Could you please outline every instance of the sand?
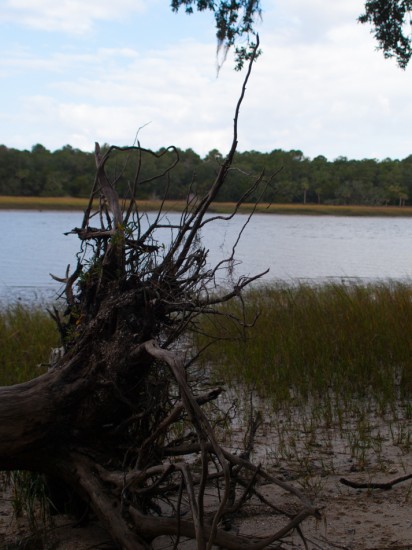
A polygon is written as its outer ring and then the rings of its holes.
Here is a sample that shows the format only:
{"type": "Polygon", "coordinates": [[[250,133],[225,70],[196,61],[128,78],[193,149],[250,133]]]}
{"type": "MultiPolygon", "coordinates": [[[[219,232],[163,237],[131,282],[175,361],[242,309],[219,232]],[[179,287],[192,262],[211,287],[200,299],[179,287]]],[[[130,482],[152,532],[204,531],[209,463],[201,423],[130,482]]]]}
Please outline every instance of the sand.
{"type": "MultiPolygon", "coordinates": [[[[265,410],[264,421],[257,434],[254,456],[255,461],[263,463],[270,473],[293,484],[309,496],[321,512],[321,520],[309,519],[304,522],[303,529],[309,550],[412,550],[412,479],[396,484],[390,490],[374,489],[355,489],[342,484],[340,478],[359,483],[387,482],[412,473],[412,447],[410,447],[411,421],[406,418],[388,421],[377,417],[373,410],[362,418],[363,432],[359,437],[360,419],[354,419],[343,427],[325,423],[308,429],[308,417],[288,415],[284,420],[265,410]]],[[[57,550],[113,549],[110,539],[97,520],[91,520],[86,527],[75,526],[74,520],[67,516],[55,517],[55,526],[48,532],[46,548],[57,550]]],[[[23,546],[21,540],[31,541],[26,517],[16,518],[13,513],[11,488],[2,483],[0,487],[0,548],[31,548],[36,550],[42,547],[38,541],[31,539],[32,545],[23,546]]],[[[234,524],[232,529],[241,534],[257,534],[264,537],[282,525],[283,519],[252,499],[234,524]]],[[[297,503],[288,494],[267,483],[259,488],[264,495],[273,499],[282,508],[292,512],[297,503]]],[[[234,451],[241,446],[244,430],[243,422],[235,422],[225,444],[234,451]]],[[[305,546],[298,534],[294,534],[286,539],[282,547],[286,550],[303,550],[305,546]]],[[[172,548],[166,538],[157,541],[156,548],[172,548]]],[[[184,549],[194,548],[194,544],[182,541],[178,547],[184,549]]]]}

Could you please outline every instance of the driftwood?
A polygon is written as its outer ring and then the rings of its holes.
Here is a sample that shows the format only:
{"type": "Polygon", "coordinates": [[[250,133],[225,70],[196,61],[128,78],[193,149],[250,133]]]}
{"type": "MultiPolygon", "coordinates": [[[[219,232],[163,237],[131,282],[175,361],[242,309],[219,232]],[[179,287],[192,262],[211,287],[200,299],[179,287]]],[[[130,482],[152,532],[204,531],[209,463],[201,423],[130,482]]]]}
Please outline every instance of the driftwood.
{"type": "Polygon", "coordinates": [[[345,478],[340,478],[339,482],[352,488],[359,489],[373,489],[390,490],[396,485],[402,482],[412,479],[412,474],[408,474],[403,476],[399,477],[387,482],[356,482],[349,480],[345,478]]]}
{"type": "MultiPolygon", "coordinates": [[[[120,548],[134,550],[151,548],[154,540],[160,536],[170,536],[175,549],[183,538],[193,539],[198,549],[210,549],[214,545],[232,550],[265,548],[297,529],[306,517],[319,513],[304,496],[292,486],[271,476],[248,460],[256,424],[252,425],[246,452],[239,456],[229,452],[218,441],[212,421],[204,408],[221,393],[222,388],[201,388],[192,372],[197,352],[191,353],[189,333],[196,330],[199,315],[220,315],[219,304],[240,295],[243,289],[261,275],[238,278],[223,295],[214,291],[217,272],[233,262],[236,242],[231,256],[214,267],[207,267],[207,253],[199,239],[199,231],[208,223],[221,223],[235,215],[240,202],[228,216],[204,217],[232,168],[237,142],[237,129],[239,112],[252,66],[252,57],[235,113],[232,146],[205,196],[189,200],[177,226],[169,223],[161,207],[154,219],[148,220],[140,213],[135,195],[140,182],[142,148],[138,145],[124,148],[112,147],[103,152],[96,143],[96,178],[81,227],[73,229],[82,241],[76,271],[63,277],[66,306],[64,314],[56,310],[52,312],[62,336],[63,354],[46,374],[24,384],[0,388],[0,470],[35,470],[59,480],[88,504],[120,548]],[[274,513],[284,515],[284,525],[268,537],[243,537],[230,530],[233,519],[252,496],[271,507],[274,513]],[[112,156],[121,154],[136,157],[136,172],[128,200],[123,203],[116,190],[116,177],[109,179],[107,167],[112,156]],[[282,502],[273,503],[258,490],[261,483],[271,483],[297,500],[295,512],[282,512],[282,502]],[[164,248],[158,240],[157,231],[166,228],[170,231],[170,243],[164,248]]],[[[167,150],[174,157],[168,170],[159,175],[168,177],[179,159],[174,147],[167,150]]],[[[254,192],[264,180],[263,173],[250,186],[254,192]]]]}

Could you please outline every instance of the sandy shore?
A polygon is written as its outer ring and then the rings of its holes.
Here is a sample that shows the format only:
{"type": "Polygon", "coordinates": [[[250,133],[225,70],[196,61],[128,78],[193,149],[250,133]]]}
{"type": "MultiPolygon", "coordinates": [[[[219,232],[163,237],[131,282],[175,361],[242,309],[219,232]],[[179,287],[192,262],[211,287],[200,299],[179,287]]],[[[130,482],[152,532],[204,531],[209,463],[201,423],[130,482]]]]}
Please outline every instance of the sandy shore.
{"type": "MultiPolygon", "coordinates": [[[[390,490],[374,489],[356,489],[343,485],[339,479],[344,478],[352,482],[365,483],[387,482],[412,473],[412,450],[408,444],[411,431],[410,419],[397,420],[396,425],[378,420],[372,414],[367,435],[362,441],[366,449],[356,449],[349,427],[337,430],[336,426],[320,427],[312,433],[304,433],[305,422],[296,418],[292,425],[285,425],[285,433],[279,430],[279,423],[266,411],[265,420],[257,435],[254,460],[263,463],[271,473],[293,484],[308,495],[321,511],[322,520],[307,519],[302,527],[310,550],[412,550],[412,479],[396,484],[390,490]]],[[[47,536],[47,548],[55,550],[77,550],[113,548],[107,535],[97,521],[93,519],[86,527],[75,527],[72,518],[59,515],[47,536]]],[[[35,540],[27,546],[20,544],[23,539],[31,541],[27,518],[14,518],[10,488],[2,484],[0,494],[0,548],[41,548],[35,540]]],[[[284,520],[252,499],[233,527],[240,534],[268,535],[282,525],[284,520]]],[[[263,494],[274,499],[282,509],[292,511],[295,504],[289,495],[269,484],[259,487],[263,494]]],[[[241,445],[244,427],[239,421],[230,434],[230,448],[234,450],[241,445]]],[[[289,550],[303,550],[305,547],[297,532],[287,538],[282,548],[289,550]]],[[[157,541],[156,548],[172,548],[167,539],[157,541]]],[[[194,548],[193,543],[182,542],[178,548],[194,548]]]]}

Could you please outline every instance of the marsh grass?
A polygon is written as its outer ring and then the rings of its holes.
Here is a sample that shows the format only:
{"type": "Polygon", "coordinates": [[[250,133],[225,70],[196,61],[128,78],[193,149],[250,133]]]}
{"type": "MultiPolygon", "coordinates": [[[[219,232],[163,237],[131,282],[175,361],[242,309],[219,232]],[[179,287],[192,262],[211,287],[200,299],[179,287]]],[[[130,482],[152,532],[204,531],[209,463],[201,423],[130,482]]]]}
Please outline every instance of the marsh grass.
{"type": "Polygon", "coordinates": [[[51,348],[59,346],[59,339],[55,324],[46,311],[39,308],[17,304],[0,308],[0,385],[10,385],[23,382],[35,377],[44,372],[45,368],[37,365],[47,363],[50,354],[51,348]]]}
{"type": "MultiPolygon", "coordinates": [[[[213,371],[227,382],[252,385],[260,395],[270,398],[279,405],[292,401],[300,402],[328,396],[344,404],[358,398],[372,397],[385,407],[401,398],[410,398],[412,390],[412,288],[409,284],[385,282],[366,285],[326,284],[319,286],[300,284],[293,286],[272,285],[250,290],[244,298],[248,320],[252,319],[256,311],[259,315],[254,327],[243,331],[238,329],[230,319],[223,316],[210,316],[203,319],[202,330],[212,336],[220,336],[218,344],[209,348],[203,359],[213,365],[213,371]]],[[[243,316],[240,301],[226,304],[224,311],[236,316],[243,316]]],[[[206,343],[204,335],[198,345],[206,343]]]]}
{"type": "MultiPolygon", "coordinates": [[[[257,205],[253,203],[245,203],[239,206],[239,212],[248,213],[255,211],[260,213],[273,214],[313,215],[318,216],[326,215],[341,216],[361,216],[408,217],[412,216],[412,207],[384,206],[305,204],[290,204],[262,203],[257,205]]],[[[63,210],[76,210],[83,211],[87,206],[89,198],[67,197],[38,197],[0,196],[0,209],[63,210]]],[[[209,211],[217,213],[228,213],[233,211],[236,203],[230,202],[215,202],[209,211]]],[[[144,211],[158,211],[162,201],[158,200],[139,200],[139,210],[144,211]]],[[[178,200],[166,200],[164,206],[164,210],[182,212],[186,206],[186,201],[178,200]]]]}
{"type": "Polygon", "coordinates": [[[0,196],[0,210],[80,210],[84,210],[87,205],[88,199],[84,198],[68,197],[30,197],[8,196],[0,196]]]}
{"type": "MultiPolygon", "coordinates": [[[[0,196],[0,210],[31,210],[84,211],[87,207],[89,198],[65,197],[29,197],[7,196],[0,196]]],[[[157,212],[161,204],[161,200],[142,200],[138,202],[140,211],[153,211],[157,212]]],[[[187,202],[180,200],[170,200],[165,202],[165,209],[180,212],[185,208],[187,202]]],[[[124,205],[127,206],[127,200],[124,205]]]]}
{"type": "MultiPolygon", "coordinates": [[[[50,354],[51,348],[59,345],[58,333],[55,324],[46,311],[37,307],[31,307],[20,304],[0,307],[0,385],[9,385],[24,382],[42,374],[48,368],[39,364],[46,364],[50,354]]],[[[12,495],[12,504],[16,518],[23,516],[27,518],[31,533],[30,537],[21,541],[22,545],[27,543],[32,548],[47,548],[48,530],[51,524],[50,505],[46,492],[46,486],[41,475],[31,472],[13,471],[8,474],[7,479],[12,495]]]]}
{"type": "MultiPolygon", "coordinates": [[[[257,459],[273,465],[275,469],[314,493],[322,492],[323,477],[340,469],[343,453],[358,470],[368,470],[372,464],[384,471],[389,467],[382,447],[395,446],[401,453],[409,453],[412,446],[412,433],[410,423],[412,415],[412,284],[386,282],[367,285],[331,284],[312,286],[304,284],[263,286],[252,290],[245,295],[246,321],[252,321],[257,311],[259,316],[252,329],[242,330],[227,317],[205,315],[200,322],[200,331],[220,338],[216,345],[206,349],[203,360],[213,377],[226,383],[233,399],[246,403],[245,414],[240,403],[222,424],[222,434],[233,442],[239,433],[241,448],[249,414],[249,391],[253,391],[256,410],[262,411],[264,422],[260,434],[263,449],[257,459]]],[[[59,345],[57,331],[46,311],[21,305],[0,308],[0,384],[5,385],[21,382],[41,374],[40,363],[47,363],[51,348],[59,345]]],[[[15,479],[15,511],[22,510],[30,519],[38,499],[41,513],[47,509],[41,480],[17,473],[15,479]]],[[[233,315],[243,316],[241,301],[224,304],[224,310],[233,315]]],[[[198,338],[197,346],[204,345],[209,339],[204,335],[198,338]]]]}
{"type": "MultiPolygon", "coordinates": [[[[316,286],[306,284],[262,286],[249,291],[243,298],[246,313],[245,322],[252,322],[257,311],[258,317],[252,328],[242,329],[231,319],[244,316],[241,300],[225,304],[222,311],[231,315],[204,315],[199,324],[198,346],[203,346],[217,335],[217,343],[207,348],[203,356],[204,366],[215,380],[224,382],[232,399],[237,398],[239,410],[247,410],[251,394],[257,409],[263,411],[265,425],[261,433],[262,443],[258,460],[266,460],[307,488],[321,491],[322,477],[342,468],[342,456],[358,471],[385,471],[388,467],[387,447],[396,448],[393,455],[402,456],[412,448],[412,431],[410,423],[412,412],[412,285],[398,282],[381,282],[366,285],[341,283],[316,286]]],[[[239,424],[248,425],[247,412],[239,424]]]]}
{"type": "Polygon", "coordinates": [[[31,530],[36,531],[50,523],[52,519],[50,514],[50,510],[53,506],[47,494],[47,487],[42,474],[26,471],[13,471],[9,473],[10,479],[9,481],[12,487],[12,499],[14,512],[17,518],[26,515],[31,530]]]}

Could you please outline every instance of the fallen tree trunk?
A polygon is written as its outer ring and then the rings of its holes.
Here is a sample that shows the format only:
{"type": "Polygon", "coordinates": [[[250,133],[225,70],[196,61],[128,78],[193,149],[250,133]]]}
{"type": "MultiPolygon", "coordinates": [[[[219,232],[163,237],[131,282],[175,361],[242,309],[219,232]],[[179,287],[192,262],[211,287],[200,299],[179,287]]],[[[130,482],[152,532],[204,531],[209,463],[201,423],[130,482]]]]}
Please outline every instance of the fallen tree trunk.
{"type": "MultiPolygon", "coordinates": [[[[252,58],[235,113],[232,147],[205,196],[189,200],[178,225],[169,222],[162,209],[150,220],[139,212],[136,192],[142,183],[155,180],[156,176],[142,176],[142,158],[159,156],[138,146],[126,148],[111,147],[104,153],[96,143],[96,178],[81,227],[72,230],[82,240],[76,271],[63,277],[66,308],[63,314],[56,309],[52,313],[61,333],[63,353],[47,373],[27,383],[0,389],[0,468],[4,470],[32,470],[60,480],[89,504],[120,549],[150,548],[155,539],[164,535],[172,537],[175,549],[182,537],[194,538],[198,549],[209,549],[215,544],[228,549],[260,549],[280,540],[317,511],[296,489],[270,476],[249,462],[250,442],[243,459],[223,449],[216,436],[212,419],[204,411],[204,406],[220,394],[221,388],[202,388],[193,369],[197,352],[191,352],[189,333],[197,330],[199,315],[220,316],[219,304],[240,295],[243,289],[261,275],[240,278],[223,294],[216,293],[216,277],[220,269],[232,267],[237,241],[230,257],[213,267],[207,265],[207,252],[199,239],[199,231],[208,223],[224,222],[236,214],[240,202],[229,216],[204,217],[232,168],[237,142],[237,123],[241,104],[253,62],[252,58]],[[269,537],[247,539],[227,530],[233,518],[256,492],[258,482],[271,483],[294,496],[299,504],[295,514],[284,512],[284,526],[269,537]],[[111,181],[107,171],[108,160],[115,156],[118,166],[123,154],[128,155],[125,166],[135,157],[134,180],[128,182],[130,197],[123,205],[115,188],[122,176],[121,170],[111,181]],[[167,229],[171,242],[165,246],[157,234],[167,229]]],[[[172,180],[171,172],[178,161],[177,150],[170,148],[160,155],[171,155],[169,168],[160,172],[157,177],[172,180]]],[[[256,192],[264,180],[262,173],[251,185],[250,192],[256,192]]],[[[279,503],[272,507],[279,513],[279,503]]]]}

